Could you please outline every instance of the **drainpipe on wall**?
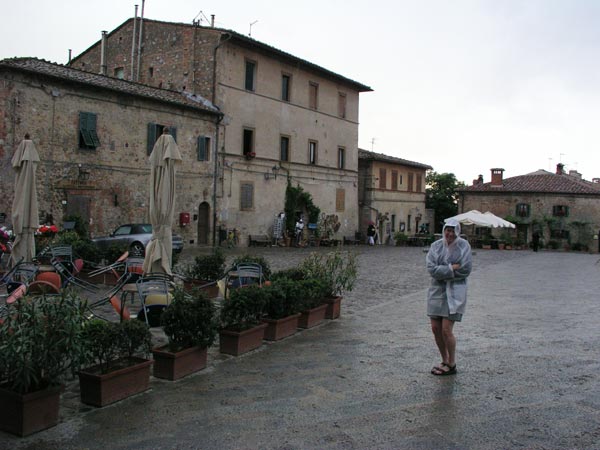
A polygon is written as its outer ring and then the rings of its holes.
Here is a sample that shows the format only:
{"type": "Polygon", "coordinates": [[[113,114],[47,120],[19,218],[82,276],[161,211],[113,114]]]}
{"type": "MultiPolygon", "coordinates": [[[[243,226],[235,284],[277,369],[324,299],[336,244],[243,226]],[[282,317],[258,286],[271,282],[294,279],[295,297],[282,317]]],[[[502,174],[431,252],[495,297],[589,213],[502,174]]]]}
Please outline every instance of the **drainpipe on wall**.
{"type": "Polygon", "coordinates": [[[212,239],[212,243],[213,247],[216,247],[217,215],[217,191],[218,169],[219,128],[221,122],[224,116],[221,115],[217,118],[216,123],[216,133],[215,144],[214,161],[213,184],[213,222],[212,239]]]}
{"type": "Polygon", "coordinates": [[[130,78],[129,76],[130,81],[134,81],[134,70],[135,48],[135,40],[137,24],[138,16],[138,6],[136,3],[135,8],[135,15],[133,25],[132,41],[131,56],[131,61],[130,78]]]}
{"type": "Polygon", "coordinates": [[[140,77],[141,53],[142,38],[143,32],[143,26],[144,10],[145,0],[142,0],[142,5],[140,19],[140,27],[139,34],[138,47],[137,64],[137,68],[136,81],[139,81],[140,77]]]}
{"type": "Polygon", "coordinates": [[[102,31],[101,44],[101,52],[100,73],[102,75],[107,75],[106,53],[107,39],[107,31],[102,31]]]}

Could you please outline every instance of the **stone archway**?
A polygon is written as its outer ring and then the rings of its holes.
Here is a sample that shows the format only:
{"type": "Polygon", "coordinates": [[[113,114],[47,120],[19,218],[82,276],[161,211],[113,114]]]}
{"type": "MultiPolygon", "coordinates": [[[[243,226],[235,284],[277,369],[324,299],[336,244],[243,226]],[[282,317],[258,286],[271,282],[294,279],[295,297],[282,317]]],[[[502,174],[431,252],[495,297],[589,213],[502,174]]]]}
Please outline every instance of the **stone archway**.
{"type": "Polygon", "coordinates": [[[202,202],[199,206],[198,210],[197,233],[198,238],[197,239],[198,244],[202,245],[206,245],[209,243],[210,221],[210,205],[206,202],[202,202]]]}

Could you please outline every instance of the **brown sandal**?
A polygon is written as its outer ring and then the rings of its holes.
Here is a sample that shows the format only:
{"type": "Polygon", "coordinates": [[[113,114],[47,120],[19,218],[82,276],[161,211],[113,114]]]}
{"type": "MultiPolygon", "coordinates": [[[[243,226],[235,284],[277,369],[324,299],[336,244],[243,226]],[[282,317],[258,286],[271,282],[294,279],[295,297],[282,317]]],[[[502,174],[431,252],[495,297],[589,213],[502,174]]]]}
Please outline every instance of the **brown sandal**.
{"type": "Polygon", "coordinates": [[[442,376],[453,375],[457,373],[457,369],[456,364],[453,366],[449,366],[448,364],[444,363],[443,362],[443,366],[447,367],[448,370],[440,369],[436,370],[435,372],[432,368],[432,374],[438,376],[442,376]]]}

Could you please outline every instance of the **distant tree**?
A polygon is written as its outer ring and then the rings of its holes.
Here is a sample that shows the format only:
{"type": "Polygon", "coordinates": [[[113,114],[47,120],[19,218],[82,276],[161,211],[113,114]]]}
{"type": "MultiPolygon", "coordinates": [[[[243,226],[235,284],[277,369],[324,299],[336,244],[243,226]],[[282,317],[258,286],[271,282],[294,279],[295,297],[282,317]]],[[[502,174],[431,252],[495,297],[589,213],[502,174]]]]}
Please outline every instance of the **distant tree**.
{"type": "Polygon", "coordinates": [[[458,214],[457,193],[457,189],[465,186],[463,182],[458,182],[455,175],[451,173],[445,173],[439,174],[434,171],[428,171],[426,178],[426,207],[434,210],[435,215],[434,224],[434,232],[441,232],[444,219],[458,214]]]}

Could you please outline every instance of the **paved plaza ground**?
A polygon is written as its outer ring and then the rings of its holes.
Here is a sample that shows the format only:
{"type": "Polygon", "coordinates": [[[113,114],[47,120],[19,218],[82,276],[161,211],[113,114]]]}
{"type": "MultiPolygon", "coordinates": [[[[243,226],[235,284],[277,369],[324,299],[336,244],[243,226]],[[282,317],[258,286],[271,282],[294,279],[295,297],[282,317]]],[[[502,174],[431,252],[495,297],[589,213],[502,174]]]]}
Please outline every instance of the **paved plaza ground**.
{"type": "MultiPolygon", "coordinates": [[[[68,385],[61,403],[61,424],[25,439],[0,432],[0,449],[450,449],[600,449],[600,302],[598,298],[600,274],[599,256],[579,253],[477,250],[470,278],[467,313],[455,330],[458,339],[457,376],[435,377],[428,372],[439,360],[425,312],[425,296],[429,278],[424,268],[425,255],[421,248],[357,246],[345,248],[359,254],[360,274],[354,290],[346,294],[342,306],[342,317],[237,358],[221,355],[212,347],[207,370],[173,383],[152,378],[150,391],[98,410],[78,403],[77,381],[68,385]]],[[[274,270],[294,266],[309,254],[309,249],[270,248],[251,250],[265,256],[274,270]]],[[[190,260],[198,250],[186,250],[182,260],[190,260]]]]}

